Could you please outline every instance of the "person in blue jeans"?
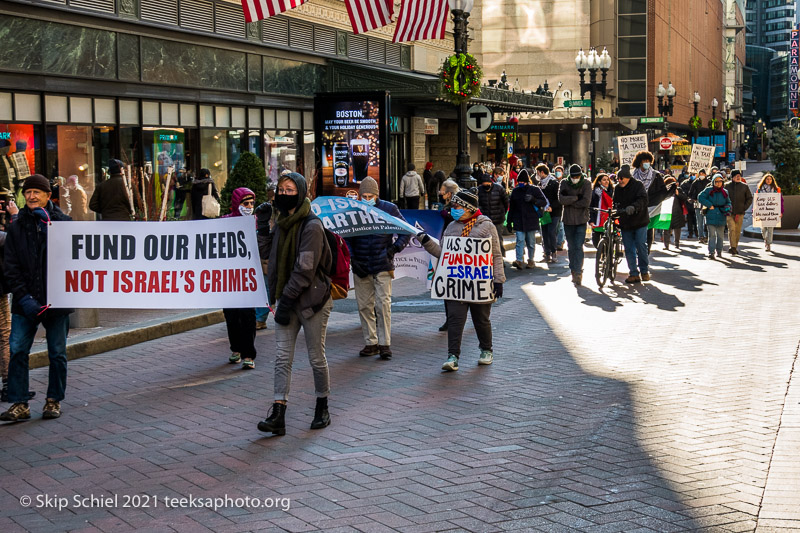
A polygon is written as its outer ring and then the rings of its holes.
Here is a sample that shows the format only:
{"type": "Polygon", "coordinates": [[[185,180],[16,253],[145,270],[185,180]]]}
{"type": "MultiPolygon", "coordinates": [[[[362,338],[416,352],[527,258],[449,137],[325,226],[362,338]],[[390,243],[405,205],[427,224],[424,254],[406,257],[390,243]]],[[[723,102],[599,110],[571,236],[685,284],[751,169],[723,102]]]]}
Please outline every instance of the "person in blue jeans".
{"type": "Polygon", "coordinates": [[[619,214],[619,225],[622,237],[626,260],[629,267],[629,275],[624,282],[631,284],[650,280],[649,263],[649,257],[647,247],[647,233],[649,221],[648,196],[643,183],[638,180],[632,179],[632,174],[629,165],[623,165],[617,173],[618,184],[614,191],[613,202],[613,210],[619,214]]]}
{"type": "Polygon", "coordinates": [[[572,276],[572,282],[577,286],[581,286],[584,257],[583,247],[586,237],[587,225],[589,218],[589,207],[592,196],[591,182],[584,176],[582,168],[578,164],[570,165],[569,178],[561,180],[559,187],[558,199],[563,207],[562,218],[568,249],[569,265],[572,276]]]}
{"type": "Polygon", "coordinates": [[[525,268],[534,269],[535,236],[540,227],[539,222],[540,215],[548,205],[548,201],[539,187],[530,184],[530,178],[527,170],[521,169],[517,177],[517,184],[511,194],[507,225],[508,229],[516,233],[516,259],[512,265],[520,270],[525,268]],[[527,265],[524,260],[526,246],[528,251],[527,265]]]}
{"type": "Polygon", "coordinates": [[[721,258],[723,250],[724,235],[727,219],[731,214],[731,201],[728,193],[724,187],[724,179],[721,173],[715,173],[712,179],[712,184],[705,188],[698,197],[699,202],[706,210],[706,226],[709,234],[708,243],[708,255],[709,259],[715,259],[715,254],[721,258]]]}
{"type": "Polygon", "coordinates": [[[25,179],[22,189],[26,204],[20,211],[17,218],[8,228],[4,256],[4,270],[7,287],[13,296],[11,333],[9,342],[10,352],[8,397],[12,404],[8,410],[0,414],[0,420],[13,422],[30,419],[29,397],[29,353],[39,324],[44,325],[50,362],[47,395],[42,418],[49,419],[58,418],[61,414],[60,402],[65,398],[67,371],[66,343],[69,327],[69,316],[71,309],[56,309],[47,305],[47,234],[49,221],[70,221],[70,217],[65,214],[49,200],[52,192],[49,181],[43,175],[35,174],[25,179]]]}

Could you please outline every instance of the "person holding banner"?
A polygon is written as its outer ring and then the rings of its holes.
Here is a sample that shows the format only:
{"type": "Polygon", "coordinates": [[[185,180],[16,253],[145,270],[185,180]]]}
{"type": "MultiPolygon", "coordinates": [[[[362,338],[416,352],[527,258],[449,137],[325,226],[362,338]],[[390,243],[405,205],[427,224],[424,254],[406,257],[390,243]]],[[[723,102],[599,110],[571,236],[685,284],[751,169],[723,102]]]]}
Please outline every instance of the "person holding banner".
{"type": "MultiPolygon", "coordinates": [[[[780,186],[778,187],[772,174],[766,173],[762,178],[757,187],[757,193],[774,193],[781,194],[780,186]]],[[[774,227],[762,227],[762,234],[765,244],[765,251],[770,252],[774,233],[774,227]]],[[[783,197],[781,195],[780,200],[780,212],[782,217],[784,210],[783,197]]]]}
{"type": "Polygon", "coordinates": [[[744,215],[747,210],[753,203],[753,195],[749,187],[744,183],[740,170],[736,169],[731,172],[731,181],[725,187],[729,195],[731,202],[731,216],[727,218],[729,245],[729,252],[733,255],[738,255],[738,243],[741,235],[744,215]]]}
{"type": "Polygon", "coordinates": [[[647,250],[649,255],[655,236],[655,229],[653,225],[653,215],[658,209],[661,203],[671,195],[665,186],[663,175],[651,167],[654,160],[653,154],[644,150],[637,153],[633,161],[632,165],[634,169],[632,174],[633,178],[641,182],[645,187],[648,197],[648,205],[651,222],[648,227],[647,236],[647,250]]]}
{"type": "Polygon", "coordinates": [[[724,233],[727,217],[730,216],[731,208],[731,201],[728,193],[723,186],[724,179],[721,173],[715,173],[712,179],[712,185],[710,185],[697,197],[700,204],[707,208],[706,217],[706,225],[708,229],[709,236],[708,241],[708,255],[709,259],[715,259],[715,252],[718,257],[722,257],[724,237],[724,233]]]}
{"type": "Polygon", "coordinates": [[[46,332],[48,355],[50,363],[47,394],[43,414],[43,419],[54,419],[61,416],[60,402],[65,398],[67,370],[66,344],[69,327],[69,315],[73,309],[51,308],[47,303],[47,233],[51,221],[67,221],[72,220],[49,200],[52,192],[48,179],[39,174],[34,174],[25,179],[22,190],[27,205],[20,211],[16,219],[8,228],[4,254],[4,271],[7,287],[13,295],[11,332],[9,341],[10,351],[8,398],[13,405],[0,415],[1,421],[17,421],[30,419],[29,397],[29,354],[38,326],[43,325],[46,332]]]}
{"type": "MultiPolygon", "coordinates": [[[[441,369],[447,371],[458,371],[463,333],[468,313],[472,316],[472,321],[479,341],[480,355],[478,361],[478,365],[490,365],[493,361],[492,329],[490,317],[491,305],[496,298],[501,298],[503,294],[503,284],[506,280],[503,263],[504,250],[493,221],[479,212],[477,190],[460,190],[453,198],[451,211],[454,221],[444,229],[443,242],[449,237],[471,237],[479,239],[490,239],[491,244],[493,296],[485,301],[476,301],[472,298],[463,300],[445,299],[447,314],[448,357],[441,369]]],[[[441,259],[442,246],[423,232],[417,236],[420,242],[431,255],[441,259]]]]}
{"type": "Polygon", "coordinates": [[[562,219],[568,248],[569,266],[572,276],[572,282],[577,286],[581,286],[584,258],[583,246],[586,236],[587,223],[589,219],[589,206],[591,202],[592,194],[591,182],[584,177],[581,165],[572,164],[569,171],[570,177],[560,182],[559,191],[559,201],[563,207],[562,219]]]}
{"type": "Polygon", "coordinates": [[[617,172],[618,184],[614,190],[613,201],[613,209],[619,213],[619,225],[623,242],[625,257],[629,267],[629,275],[624,282],[630,284],[649,281],[649,258],[647,248],[647,229],[650,219],[647,203],[647,194],[643,183],[632,178],[629,165],[625,164],[617,172]]]}
{"type": "Polygon", "coordinates": [[[328,272],[332,264],[332,252],[328,244],[323,224],[311,211],[311,204],[307,197],[307,183],[303,176],[294,172],[279,178],[274,204],[279,213],[274,231],[268,266],[268,293],[271,306],[278,305],[274,315],[276,326],[275,340],[277,349],[274,378],[274,402],[267,418],[258,424],[258,430],[276,435],[285,435],[285,415],[291,381],[292,366],[299,329],[303,329],[316,391],[316,404],[311,429],[320,429],[329,426],[328,398],[330,390],[329,368],[325,354],[325,342],[328,322],[333,305],[331,297],[331,281],[328,272]]]}
{"type": "Polygon", "coordinates": [[[101,215],[101,220],[112,221],[130,221],[133,215],[131,203],[123,175],[124,163],[117,159],[110,159],[109,164],[109,178],[97,185],[91,198],[89,205],[90,209],[101,215]]]}

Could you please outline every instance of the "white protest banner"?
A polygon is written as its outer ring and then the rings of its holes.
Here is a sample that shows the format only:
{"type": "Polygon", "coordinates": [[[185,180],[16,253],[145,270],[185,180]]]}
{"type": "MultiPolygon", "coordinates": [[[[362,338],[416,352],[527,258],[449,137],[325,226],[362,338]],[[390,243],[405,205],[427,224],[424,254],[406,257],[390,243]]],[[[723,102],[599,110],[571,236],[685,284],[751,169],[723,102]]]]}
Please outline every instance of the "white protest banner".
{"type": "Polygon", "coordinates": [[[705,170],[708,172],[713,162],[715,146],[693,144],[691,154],[688,166],[688,172],[691,174],[695,174],[701,170],[705,170]]]}
{"type": "Polygon", "coordinates": [[[493,263],[491,239],[487,238],[457,237],[448,236],[443,238],[440,258],[434,276],[431,291],[431,298],[471,302],[490,302],[495,299],[493,287],[493,263]]]}
{"type": "Polygon", "coordinates": [[[734,168],[740,170],[741,172],[745,172],[747,167],[746,161],[742,160],[734,162],[736,163],[734,168]]]}
{"type": "Polygon", "coordinates": [[[753,203],[753,223],[754,227],[759,227],[763,228],[776,227],[780,224],[781,210],[781,193],[755,193],[753,203]]]}
{"type": "Polygon", "coordinates": [[[637,135],[619,136],[617,139],[620,162],[620,165],[631,165],[636,154],[640,151],[644,151],[648,150],[646,134],[639,134],[637,135]]]}
{"type": "Polygon", "coordinates": [[[178,309],[197,308],[233,308],[264,307],[267,297],[259,259],[254,217],[231,217],[222,219],[181,222],[53,222],[48,229],[47,305],[63,308],[178,309]]]}
{"type": "Polygon", "coordinates": [[[312,202],[311,211],[320,218],[323,223],[324,227],[344,238],[362,235],[375,234],[403,234],[416,235],[419,231],[410,224],[362,201],[341,197],[318,197],[312,202]]]}

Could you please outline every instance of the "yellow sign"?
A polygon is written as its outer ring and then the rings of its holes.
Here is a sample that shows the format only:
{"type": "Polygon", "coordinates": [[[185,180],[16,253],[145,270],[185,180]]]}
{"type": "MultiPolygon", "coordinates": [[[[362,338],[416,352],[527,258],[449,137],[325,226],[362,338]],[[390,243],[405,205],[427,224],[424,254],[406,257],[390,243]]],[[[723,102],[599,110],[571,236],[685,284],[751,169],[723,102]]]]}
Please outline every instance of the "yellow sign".
{"type": "Polygon", "coordinates": [[[691,154],[691,144],[686,144],[684,145],[673,145],[673,147],[670,151],[670,155],[677,156],[683,156],[691,154]]]}

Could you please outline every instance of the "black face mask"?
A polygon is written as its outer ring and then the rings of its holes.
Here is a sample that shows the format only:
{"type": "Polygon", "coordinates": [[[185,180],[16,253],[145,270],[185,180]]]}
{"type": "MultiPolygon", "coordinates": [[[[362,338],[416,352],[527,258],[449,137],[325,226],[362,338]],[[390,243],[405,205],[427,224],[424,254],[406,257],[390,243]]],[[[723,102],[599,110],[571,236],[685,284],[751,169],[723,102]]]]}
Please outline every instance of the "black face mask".
{"type": "Polygon", "coordinates": [[[283,194],[276,194],[274,202],[275,206],[281,213],[286,214],[293,208],[297,207],[298,203],[298,195],[296,194],[291,195],[283,194]]]}

